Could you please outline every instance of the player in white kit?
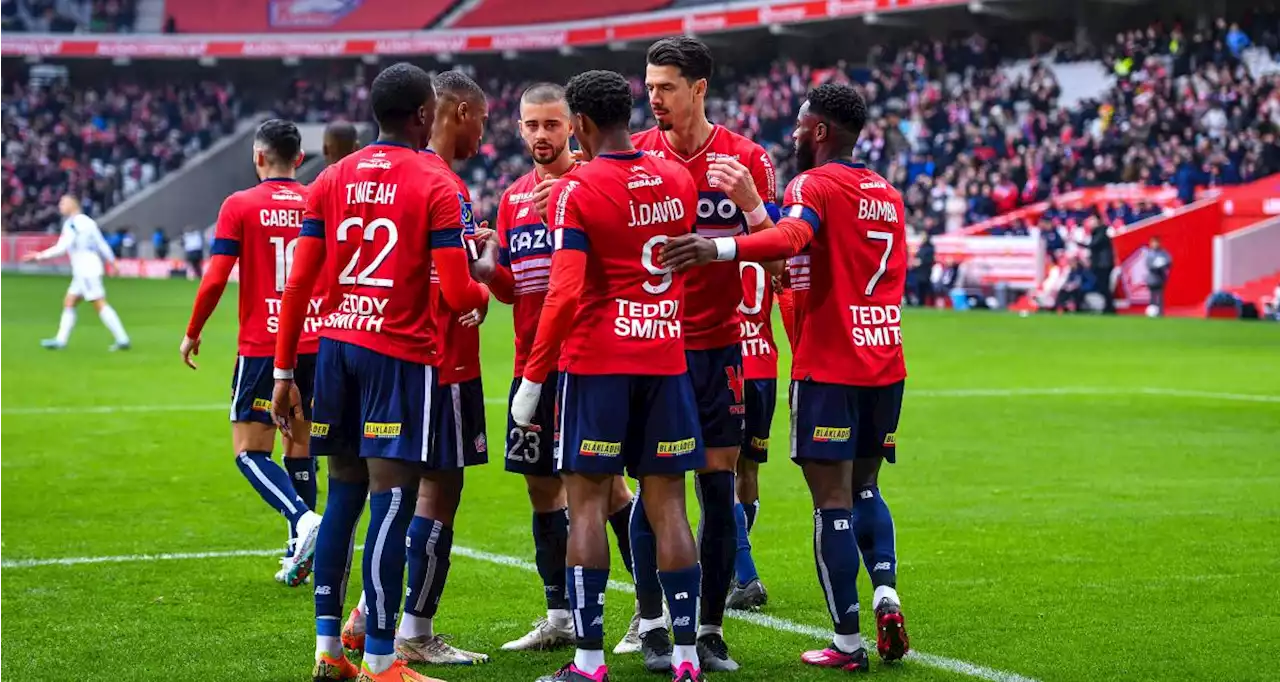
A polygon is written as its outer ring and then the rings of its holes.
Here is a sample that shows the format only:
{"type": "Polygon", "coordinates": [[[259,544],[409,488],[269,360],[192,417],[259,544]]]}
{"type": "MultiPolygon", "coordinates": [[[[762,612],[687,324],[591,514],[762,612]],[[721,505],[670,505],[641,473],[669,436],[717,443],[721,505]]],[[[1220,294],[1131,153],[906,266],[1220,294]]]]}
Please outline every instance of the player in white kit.
{"type": "Polygon", "coordinates": [[[42,345],[49,349],[60,349],[65,347],[76,322],[76,307],[81,299],[94,304],[102,321],[114,337],[115,343],[109,347],[113,351],[130,349],[130,341],[118,315],[106,300],[102,279],[104,275],[104,262],[115,262],[115,257],[102,235],[95,221],[83,213],[79,200],[71,195],[63,195],[59,202],[59,211],[64,218],[61,236],[55,245],[45,250],[24,256],[24,261],[40,261],[66,254],[71,262],[72,280],[67,292],[56,338],[42,340],[42,345]]]}

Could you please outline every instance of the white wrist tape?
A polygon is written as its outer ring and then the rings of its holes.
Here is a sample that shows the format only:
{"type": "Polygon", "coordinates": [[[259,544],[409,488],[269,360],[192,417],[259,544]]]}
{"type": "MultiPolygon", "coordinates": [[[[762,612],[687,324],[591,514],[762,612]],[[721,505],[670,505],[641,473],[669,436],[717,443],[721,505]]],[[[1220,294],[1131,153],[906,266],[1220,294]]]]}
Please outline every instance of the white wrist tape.
{"type": "Polygon", "coordinates": [[[762,201],[759,205],[750,211],[746,212],[746,219],[749,227],[754,227],[763,223],[769,219],[769,215],[762,201]]]}
{"type": "Polygon", "coordinates": [[[273,379],[278,380],[293,380],[295,376],[294,369],[289,369],[273,368],[273,379]]]}
{"type": "Polygon", "coordinates": [[[735,259],[737,254],[736,240],[732,237],[717,237],[712,239],[717,251],[716,261],[731,261],[735,259]]]}

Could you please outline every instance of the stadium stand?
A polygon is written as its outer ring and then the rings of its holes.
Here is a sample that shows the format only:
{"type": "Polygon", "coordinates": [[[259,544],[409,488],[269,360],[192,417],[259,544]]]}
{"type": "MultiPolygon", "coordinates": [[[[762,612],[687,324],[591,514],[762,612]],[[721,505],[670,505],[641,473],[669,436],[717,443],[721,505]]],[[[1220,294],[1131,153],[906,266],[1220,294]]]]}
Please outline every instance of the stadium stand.
{"type": "Polygon", "coordinates": [[[45,32],[52,33],[93,32],[102,33],[128,32],[134,29],[138,0],[3,0],[3,6],[0,10],[5,31],[45,32]]]}
{"type": "Polygon", "coordinates": [[[477,6],[461,15],[451,26],[460,28],[534,24],[585,19],[633,13],[659,9],[670,4],[669,0],[558,0],[552,3],[535,3],[524,0],[481,0],[477,6]]]}
{"type": "Polygon", "coordinates": [[[242,111],[232,86],[211,81],[161,85],[125,80],[88,87],[59,80],[40,84],[6,79],[3,104],[3,218],[6,231],[55,229],[60,224],[56,207],[58,196],[69,191],[83,196],[87,212],[97,215],[179,167],[191,157],[231,130],[242,111]]]}

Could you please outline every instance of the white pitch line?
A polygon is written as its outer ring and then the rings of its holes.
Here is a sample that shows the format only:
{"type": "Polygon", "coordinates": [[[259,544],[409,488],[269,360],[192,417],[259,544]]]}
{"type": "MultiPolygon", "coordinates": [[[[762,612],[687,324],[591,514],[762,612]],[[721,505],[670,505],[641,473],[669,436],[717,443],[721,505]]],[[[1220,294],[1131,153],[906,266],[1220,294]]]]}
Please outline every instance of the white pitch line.
{"type": "MultiPolygon", "coordinates": [[[[111,556],[41,559],[4,560],[0,566],[7,569],[113,563],[122,563],[266,556],[279,556],[283,551],[278,548],[265,550],[239,550],[181,553],[142,554],[111,556]]],[[[907,659],[926,666],[991,682],[1039,682],[1033,678],[960,660],[913,650],[908,654],[907,659]]],[[[727,617],[777,631],[807,636],[827,641],[831,635],[830,630],[759,613],[726,610],[727,617]]],[[[454,555],[534,573],[538,570],[536,564],[517,557],[493,553],[456,545],[451,548],[454,555]]],[[[634,595],[634,585],[611,579],[608,583],[609,589],[634,595]]],[[[864,644],[869,648],[874,648],[876,642],[866,639],[864,644]]]]}
{"type": "MultiPolygon", "coordinates": [[[[1170,388],[1153,388],[1050,387],[1044,388],[906,389],[906,397],[910,399],[990,397],[1045,397],[1079,395],[1084,396],[1156,396],[1236,402],[1280,403],[1280,395],[1218,392],[1170,388]]],[[[163,405],[60,406],[3,408],[0,413],[7,416],[112,414],[125,413],[226,411],[227,403],[209,403],[205,404],[163,405]]],[[[507,405],[507,398],[489,397],[484,402],[489,405],[507,405]]]]}

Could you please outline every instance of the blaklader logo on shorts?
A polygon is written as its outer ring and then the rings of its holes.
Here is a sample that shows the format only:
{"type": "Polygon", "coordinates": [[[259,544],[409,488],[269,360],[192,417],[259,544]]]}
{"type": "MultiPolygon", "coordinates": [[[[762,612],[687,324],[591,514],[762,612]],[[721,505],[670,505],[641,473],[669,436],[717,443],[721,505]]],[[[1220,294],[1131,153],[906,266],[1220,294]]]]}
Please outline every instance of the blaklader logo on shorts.
{"type": "Polygon", "coordinates": [[[693,452],[696,446],[696,438],[688,438],[683,440],[673,441],[662,441],[657,444],[657,450],[656,454],[660,457],[668,457],[684,455],[693,452]]]}
{"type": "Polygon", "coordinates": [[[812,438],[814,442],[847,442],[851,434],[851,427],[846,427],[840,428],[819,426],[814,429],[812,438]]]}
{"type": "Polygon", "coordinates": [[[271,410],[271,401],[266,399],[257,398],[253,400],[252,409],[254,411],[266,412],[271,410]]]}
{"type": "Polygon", "coordinates": [[[312,422],[310,429],[310,435],[314,437],[324,437],[328,436],[330,429],[330,424],[325,423],[312,422]]]}
{"type": "Polygon", "coordinates": [[[398,438],[401,434],[401,423],[384,423],[366,422],[364,432],[364,438],[398,438]]]}
{"type": "Polygon", "coordinates": [[[590,456],[595,456],[614,457],[621,454],[621,443],[593,440],[583,440],[580,446],[579,451],[581,455],[590,456]]]}
{"type": "Polygon", "coordinates": [[[892,433],[887,433],[883,441],[883,447],[896,447],[896,432],[892,433]]]}
{"type": "Polygon", "coordinates": [[[764,438],[752,437],[750,443],[751,447],[758,450],[767,450],[769,445],[769,438],[764,438]]]}

